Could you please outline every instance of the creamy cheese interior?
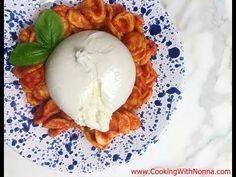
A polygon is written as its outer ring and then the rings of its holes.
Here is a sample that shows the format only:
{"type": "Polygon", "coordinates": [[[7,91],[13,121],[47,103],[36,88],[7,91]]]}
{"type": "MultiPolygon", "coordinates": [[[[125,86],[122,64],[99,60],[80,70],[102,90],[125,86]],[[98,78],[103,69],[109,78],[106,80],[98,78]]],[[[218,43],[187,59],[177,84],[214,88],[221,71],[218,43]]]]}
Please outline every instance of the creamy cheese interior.
{"type": "Polygon", "coordinates": [[[46,64],[46,83],[51,97],[61,109],[72,118],[80,125],[85,126],[102,131],[108,131],[112,113],[118,109],[121,105],[125,103],[131,92],[135,81],[135,65],[129,51],[122,42],[110,34],[105,32],[97,31],[85,31],[74,34],[60,43],[49,57],[46,64]]]}

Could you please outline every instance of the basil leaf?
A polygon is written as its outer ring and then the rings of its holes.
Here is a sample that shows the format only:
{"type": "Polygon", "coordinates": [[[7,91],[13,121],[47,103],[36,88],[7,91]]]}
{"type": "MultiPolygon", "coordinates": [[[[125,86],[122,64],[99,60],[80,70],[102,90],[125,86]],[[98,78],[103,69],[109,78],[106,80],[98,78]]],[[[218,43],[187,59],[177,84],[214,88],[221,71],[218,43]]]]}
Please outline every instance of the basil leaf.
{"type": "Polygon", "coordinates": [[[62,21],[58,15],[52,10],[45,10],[39,17],[36,22],[35,24],[35,28],[37,43],[28,43],[18,44],[16,48],[12,51],[10,58],[10,63],[14,65],[21,66],[27,66],[40,63],[46,60],[49,55],[58,44],[63,40],[64,36],[64,26],[62,21]]]}
{"type": "Polygon", "coordinates": [[[35,24],[35,29],[37,42],[43,46],[43,47],[47,48],[52,51],[61,41],[64,37],[64,26],[62,21],[58,15],[52,10],[48,9],[50,10],[45,10],[38,18],[35,24]]]}
{"type": "Polygon", "coordinates": [[[43,47],[39,44],[35,43],[21,43],[23,44],[18,44],[17,46],[12,52],[10,56],[10,63],[17,66],[27,66],[40,63],[47,59],[48,55],[50,54],[48,49],[47,49],[43,47]]]}

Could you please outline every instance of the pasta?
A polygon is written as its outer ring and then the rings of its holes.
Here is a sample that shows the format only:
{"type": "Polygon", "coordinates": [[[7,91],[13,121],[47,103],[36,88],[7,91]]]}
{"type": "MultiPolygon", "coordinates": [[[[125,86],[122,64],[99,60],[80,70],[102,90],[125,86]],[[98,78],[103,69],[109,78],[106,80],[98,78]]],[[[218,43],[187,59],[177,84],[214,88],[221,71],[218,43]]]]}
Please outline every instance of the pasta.
{"type": "Polygon", "coordinates": [[[139,65],[143,65],[147,63],[150,59],[152,55],[156,53],[157,49],[157,48],[154,42],[147,39],[146,38],[143,33],[137,32],[131,32],[127,34],[126,34],[123,39],[123,42],[127,47],[130,51],[132,55],[135,62],[136,63],[139,65]]]}
{"type": "Polygon", "coordinates": [[[133,110],[138,108],[147,102],[151,96],[153,91],[153,87],[157,78],[157,74],[153,68],[151,63],[150,60],[144,65],[139,65],[136,70],[137,71],[135,85],[131,94],[128,99],[124,105],[124,109],[125,108],[128,110],[133,110]]]}
{"type": "Polygon", "coordinates": [[[110,130],[107,132],[101,132],[96,130],[92,130],[86,127],[83,129],[82,130],[85,134],[86,138],[88,139],[90,143],[99,148],[103,150],[107,148],[112,139],[120,134],[127,134],[131,131],[139,128],[141,123],[139,118],[134,114],[124,109],[121,109],[113,113],[112,118],[110,124],[110,130]]]}
{"type": "Polygon", "coordinates": [[[52,116],[60,112],[60,110],[54,102],[54,101],[50,99],[51,100],[49,100],[43,104],[40,105],[37,109],[34,115],[34,124],[37,125],[38,125],[45,122],[47,120],[52,116]]]}
{"type": "Polygon", "coordinates": [[[69,20],[67,14],[70,9],[70,7],[65,5],[57,5],[59,6],[55,6],[53,9],[60,17],[63,23],[64,27],[64,37],[68,37],[72,32],[72,30],[70,24],[68,20],[69,20]]]}
{"type": "MultiPolygon", "coordinates": [[[[48,128],[48,133],[50,137],[54,137],[71,128],[79,128],[85,135],[88,141],[97,148],[106,149],[113,138],[121,134],[127,134],[141,127],[141,123],[140,118],[132,112],[148,101],[152,94],[154,85],[158,76],[153,68],[150,60],[151,56],[155,54],[157,50],[156,44],[152,41],[146,38],[143,31],[144,18],[126,11],[124,7],[120,4],[109,5],[104,3],[103,0],[83,0],[81,4],[73,7],[71,7],[64,5],[58,5],[52,8],[60,17],[64,25],[64,37],[67,37],[74,33],[85,30],[93,29],[106,31],[112,34],[121,40],[128,48],[134,60],[136,68],[136,80],[133,90],[125,104],[112,115],[109,127],[109,131],[105,132],[101,132],[97,130],[93,130],[87,127],[83,127],[75,123],[69,116],[59,109],[55,103],[50,97],[45,83],[44,72],[44,63],[25,67],[14,67],[13,70],[14,75],[18,78],[23,89],[26,94],[26,98],[29,103],[34,106],[37,106],[33,118],[35,126],[42,124],[43,127],[48,128]]],[[[35,42],[36,39],[33,25],[22,30],[19,35],[19,42],[35,42]]]]}
{"type": "Polygon", "coordinates": [[[27,27],[26,29],[22,30],[19,36],[19,41],[22,42],[35,42],[36,40],[36,35],[34,29],[34,27],[32,26],[27,27]]]}
{"type": "Polygon", "coordinates": [[[120,4],[116,4],[110,5],[106,4],[106,17],[110,20],[111,20],[117,15],[120,13],[125,11],[125,8],[120,4]]]}
{"type": "Polygon", "coordinates": [[[135,15],[134,18],[134,30],[140,33],[141,33],[145,32],[143,30],[144,21],[142,17],[137,15],[135,15]]]}
{"type": "Polygon", "coordinates": [[[134,15],[126,11],[124,11],[122,12],[117,15],[112,19],[112,23],[116,29],[118,31],[124,34],[125,34],[134,30],[134,15]]]}
{"type": "Polygon", "coordinates": [[[37,64],[39,65],[35,65],[24,67],[16,67],[16,65],[13,69],[13,72],[18,79],[19,77],[19,81],[22,87],[22,88],[26,94],[26,98],[28,102],[34,106],[36,106],[42,103],[47,99],[49,98],[49,94],[45,83],[44,74],[44,65],[42,64],[37,64]]]}
{"type": "Polygon", "coordinates": [[[69,23],[75,27],[79,28],[80,29],[92,29],[92,26],[88,19],[82,14],[80,8],[78,7],[73,7],[75,8],[71,8],[68,13],[68,17],[69,23]]]}
{"type": "Polygon", "coordinates": [[[104,4],[103,0],[83,0],[81,4],[81,12],[88,18],[91,23],[100,23],[104,21],[106,16],[105,6],[105,2],[104,4]]]}

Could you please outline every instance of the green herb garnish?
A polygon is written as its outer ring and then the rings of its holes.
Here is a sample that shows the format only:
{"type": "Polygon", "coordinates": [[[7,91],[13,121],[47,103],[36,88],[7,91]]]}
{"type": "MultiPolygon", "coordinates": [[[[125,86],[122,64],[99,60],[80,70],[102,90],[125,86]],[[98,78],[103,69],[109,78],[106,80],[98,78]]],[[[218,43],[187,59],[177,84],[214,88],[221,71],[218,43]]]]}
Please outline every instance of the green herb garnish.
{"type": "Polygon", "coordinates": [[[49,55],[49,51],[47,48],[43,48],[40,44],[36,43],[21,43],[23,44],[18,44],[16,48],[12,51],[10,58],[10,63],[14,65],[21,66],[26,66],[34,64],[37,64],[44,61],[48,56],[49,55]]]}
{"type": "Polygon", "coordinates": [[[63,23],[58,15],[52,10],[45,10],[39,17],[36,22],[35,24],[35,28],[37,43],[26,43],[18,44],[16,48],[12,51],[10,58],[10,63],[17,66],[27,66],[40,63],[46,60],[47,58],[59,43],[63,40],[64,36],[64,28],[63,23]]]}

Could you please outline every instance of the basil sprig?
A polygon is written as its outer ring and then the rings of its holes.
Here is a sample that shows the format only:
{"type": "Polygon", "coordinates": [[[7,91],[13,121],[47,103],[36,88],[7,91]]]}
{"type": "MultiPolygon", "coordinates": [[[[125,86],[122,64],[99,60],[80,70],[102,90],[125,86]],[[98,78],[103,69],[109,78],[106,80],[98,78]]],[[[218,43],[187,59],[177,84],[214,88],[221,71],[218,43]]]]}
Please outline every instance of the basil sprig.
{"type": "Polygon", "coordinates": [[[44,47],[50,49],[54,49],[54,47],[58,45],[63,38],[64,32],[64,27],[62,22],[59,16],[52,10],[46,10],[46,11],[42,13],[36,22],[35,25],[36,38],[39,44],[40,44],[44,47]]]}
{"type": "Polygon", "coordinates": [[[12,52],[10,56],[10,63],[17,66],[27,66],[40,63],[46,60],[47,58],[59,43],[63,40],[64,36],[64,28],[63,23],[59,16],[52,10],[45,10],[39,17],[36,22],[35,24],[35,28],[36,36],[37,43],[31,43],[27,42],[27,43],[18,44],[17,46],[12,52]]]}

